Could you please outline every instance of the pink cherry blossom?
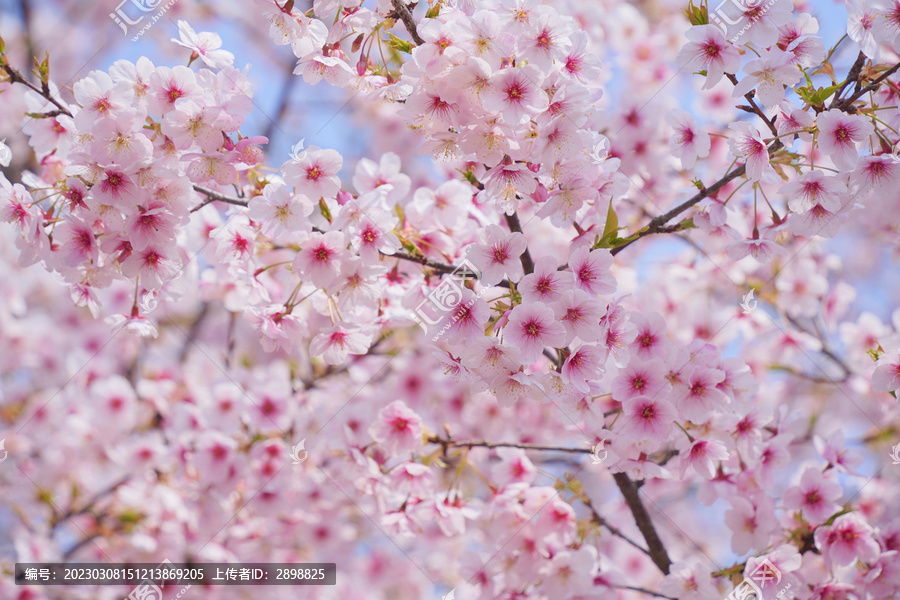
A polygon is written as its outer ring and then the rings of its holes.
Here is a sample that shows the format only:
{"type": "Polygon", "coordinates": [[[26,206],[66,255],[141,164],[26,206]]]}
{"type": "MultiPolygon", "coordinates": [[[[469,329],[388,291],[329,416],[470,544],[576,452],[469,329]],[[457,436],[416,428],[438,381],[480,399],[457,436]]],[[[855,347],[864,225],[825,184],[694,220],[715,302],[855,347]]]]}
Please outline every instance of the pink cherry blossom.
{"type": "Polygon", "coordinates": [[[178,20],[179,39],[172,39],[173,42],[191,50],[207,65],[214,68],[220,68],[231,65],[234,60],[234,55],[228,51],[220,49],[222,42],[218,34],[207,32],[196,33],[186,21],[178,20]]]}
{"type": "Polygon", "coordinates": [[[494,285],[498,283],[505,277],[517,281],[522,278],[523,270],[520,258],[526,247],[525,236],[519,232],[505,232],[500,226],[492,225],[484,230],[484,242],[471,247],[468,257],[480,272],[480,280],[485,285],[494,285]]]}
{"type": "Polygon", "coordinates": [[[396,400],[379,411],[376,421],[369,427],[369,433],[374,440],[384,447],[386,451],[393,455],[417,449],[422,445],[423,426],[421,418],[403,402],[396,400]]]}
{"type": "Polygon", "coordinates": [[[676,134],[670,138],[669,144],[672,151],[680,154],[683,169],[692,169],[696,163],[697,158],[704,158],[709,155],[710,145],[710,139],[708,133],[701,129],[691,115],[679,109],[673,109],[667,115],[667,121],[676,134]]]}
{"type": "Polygon", "coordinates": [[[571,253],[569,260],[569,268],[574,275],[575,287],[590,294],[609,294],[615,291],[615,281],[608,272],[613,260],[608,250],[591,250],[583,247],[571,253]]]}
{"type": "Polygon", "coordinates": [[[816,545],[821,551],[828,564],[847,565],[858,560],[869,562],[873,560],[879,555],[879,547],[874,538],[872,528],[856,515],[846,514],[837,518],[831,526],[822,526],[816,529],[814,536],[816,545]]]}
{"type": "Polygon", "coordinates": [[[784,492],[782,499],[786,508],[800,510],[803,518],[813,524],[818,524],[825,521],[841,508],[838,502],[843,494],[839,485],[833,481],[825,478],[819,469],[810,467],[804,471],[798,485],[790,487],[784,492]]]}
{"type": "Polygon", "coordinates": [[[303,249],[297,255],[293,263],[294,268],[302,277],[306,277],[317,287],[326,288],[334,282],[340,274],[341,262],[345,254],[346,242],[346,235],[339,231],[330,231],[323,234],[319,233],[312,233],[303,245],[303,249]]]}
{"type": "Polygon", "coordinates": [[[835,109],[831,109],[818,115],[816,121],[819,149],[831,159],[840,170],[849,170],[856,166],[858,159],[857,144],[866,140],[873,132],[873,127],[869,121],[860,115],[847,115],[835,109]]]}
{"type": "Polygon", "coordinates": [[[715,85],[723,77],[724,73],[736,73],[740,65],[740,57],[736,48],[727,42],[721,31],[713,25],[705,25],[689,29],[686,35],[690,42],[682,48],[678,55],[677,60],[680,68],[695,70],[707,70],[707,75],[704,89],[708,89],[715,85]]]}
{"type": "Polygon", "coordinates": [[[348,355],[361,355],[366,353],[371,341],[371,337],[356,327],[350,328],[342,324],[336,324],[329,328],[322,329],[320,333],[312,339],[310,346],[310,353],[315,356],[321,356],[327,364],[339,365],[344,363],[348,355]]]}
{"type": "Polygon", "coordinates": [[[486,110],[498,112],[508,125],[517,125],[548,108],[549,102],[546,94],[540,86],[543,80],[543,76],[540,69],[534,65],[526,65],[518,68],[508,68],[494,74],[490,81],[490,87],[483,98],[483,105],[486,110]]]}
{"type": "Polygon", "coordinates": [[[544,347],[562,347],[564,343],[566,334],[565,329],[556,319],[551,308],[539,302],[518,305],[511,311],[508,322],[504,330],[504,336],[508,342],[519,348],[522,353],[522,360],[527,363],[535,362],[541,355],[544,347]]]}
{"type": "Polygon", "coordinates": [[[749,180],[754,182],[760,180],[769,168],[769,158],[766,143],[757,129],[752,125],[746,122],[734,122],[728,126],[738,134],[728,140],[731,152],[737,159],[744,159],[746,166],[747,175],[749,180]]]}

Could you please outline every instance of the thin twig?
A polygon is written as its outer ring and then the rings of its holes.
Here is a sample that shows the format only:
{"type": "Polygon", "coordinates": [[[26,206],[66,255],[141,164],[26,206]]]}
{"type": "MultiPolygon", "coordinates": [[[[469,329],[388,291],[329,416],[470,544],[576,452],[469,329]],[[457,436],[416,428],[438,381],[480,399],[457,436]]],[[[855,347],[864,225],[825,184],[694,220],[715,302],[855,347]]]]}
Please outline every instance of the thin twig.
{"type": "Polygon", "coordinates": [[[580,448],[562,447],[548,446],[524,443],[498,443],[483,441],[457,441],[447,438],[441,438],[437,436],[431,436],[426,440],[430,443],[439,444],[444,447],[473,447],[496,448],[507,447],[531,450],[554,451],[573,453],[592,454],[592,449],[580,448]]]}
{"type": "MultiPolygon", "coordinates": [[[[774,136],[778,136],[778,132],[774,123],[774,119],[770,120],[755,102],[753,98],[754,94],[752,90],[743,96],[748,101],[753,113],[757,114],[767,125],[774,136]]],[[[733,85],[737,86],[739,80],[732,74],[726,74],[726,77],[731,81],[733,85]]]]}
{"type": "Polygon", "coordinates": [[[886,71],[871,83],[857,91],[854,95],[845,100],[840,102],[836,107],[843,111],[848,111],[856,100],[865,94],[876,89],[881,83],[900,68],[900,62],[886,71]]]}
{"type": "Polygon", "coordinates": [[[858,81],[858,77],[865,62],[866,58],[864,53],[860,52],[856,60],[849,71],[848,76],[834,95],[828,109],[835,108],[842,94],[848,85],[854,82],[858,81]]]}
{"type": "Polygon", "coordinates": [[[644,588],[631,586],[617,585],[615,588],[635,591],[656,597],[671,600],[678,600],[675,598],[671,597],[649,590],[644,588]]]}
{"type": "Polygon", "coordinates": [[[212,202],[217,201],[244,207],[248,206],[248,201],[230,197],[197,185],[193,185],[194,190],[207,196],[207,198],[200,204],[190,210],[191,213],[198,211],[206,205],[212,202]]]}
{"type": "Polygon", "coordinates": [[[601,526],[609,530],[614,535],[624,540],[628,543],[648,556],[650,556],[650,552],[648,550],[626,535],[619,529],[609,524],[607,520],[599,514],[589,499],[583,498],[582,500],[590,510],[595,521],[601,526]]]}
{"type": "Polygon", "coordinates": [[[2,62],[0,68],[8,74],[10,83],[21,83],[47,100],[57,107],[59,112],[49,113],[45,116],[64,114],[71,117],[72,115],[68,108],[57,100],[48,92],[46,92],[26,79],[15,69],[6,62],[2,62]]]}

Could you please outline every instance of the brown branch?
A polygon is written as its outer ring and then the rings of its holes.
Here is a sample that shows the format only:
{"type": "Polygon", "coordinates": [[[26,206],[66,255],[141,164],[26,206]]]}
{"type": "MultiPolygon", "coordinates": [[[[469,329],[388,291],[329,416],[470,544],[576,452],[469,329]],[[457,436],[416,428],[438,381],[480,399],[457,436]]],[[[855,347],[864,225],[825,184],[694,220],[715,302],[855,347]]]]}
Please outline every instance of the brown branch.
{"type": "Polygon", "coordinates": [[[399,17],[417,45],[421,45],[425,44],[425,40],[420,37],[417,31],[417,27],[414,18],[407,5],[401,0],[391,0],[394,11],[399,17]]]}
{"type": "Polygon", "coordinates": [[[628,543],[648,556],[650,556],[649,551],[633,540],[617,528],[609,524],[608,521],[599,514],[589,499],[585,497],[581,499],[584,502],[591,512],[594,520],[601,526],[609,530],[614,535],[624,540],[628,543]]]}
{"type": "Polygon", "coordinates": [[[230,197],[197,185],[193,185],[194,190],[207,196],[207,198],[200,204],[190,210],[191,213],[198,211],[206,205],[212,202],[217,201],[244,207],[248,207],[248,201],[230,197]]]}
{"type": "Polygon", "coordinates": [[[643,588],[631,586],[619,585],[614,586],[618,589],[622,589],[634,591],[646,594],[652,596],[665,599],[672,600],[678,600],[675,598],[671,597],[643,588]]]}
{"type": "Polygon", "coordinates": [[[841,101],[836,107],[843,111],[849,111],[853,103],[864,94],[874,90],[886,79],[900,68],[900,62],[886,71],[880,76],[868,85],[862,88],[846,100],[841,101]]]}
{"type": "MultiPolygon", "coordinates": [[[[525,276],[534,272],[534,264],[527,247],[520,258],[524,270],[525,276]]],[[[517,214],[505,215],[505,220],[511,231],[521,233],[523,233],[517,214]]]]}
{"type": "Polygon", "coordinates": [[[834,95],[828,109],[835,108],[841,95],[849,84],[857,81],[862,68],[866,59],[865,53],[860,52],[856,60],[849,71],[848,76],[834,95]]]}
{"type": "Polygon", "coordinates": [[[592,454],[592,449],[548,446],[524,443],[496,443],[484,441],[457,441],[447,438],[441,438],[437,436],[430,436],[427,440],[428,443],[432,443],[439,444],[444,447],[474,447],[495,448],[508,447],[529,450],[556,451],[574,453],[592,454]]]}
{"type": "Polygon", "coordinates": [[[0,55],[0,68],[8,75],[10,83],[21,83],[47,100],[57,107],[58,112],[48,113],[43,116],[55,116],[59,114],[64,114],[71,117],[72,114],[67,107],[54,98],[49,92],[49,90],[45,90],[35,85],[29,81],[18,71],[7,63],[4,55],[0,55]]]}
{"type": "MultiPolygon", "coordinates": [[[[788,315],[785,315],[788,321],[793,327],[802,332],[817,338],[821,344],[820,352],[830,359],[840,367],[844,373],[844,377],[841,381],[845,381],[853,374],[853,370],[846,363],[843,359],[831,350],[823,336],[808,330],[800,325],[796,319],[788,315]]],[[[829,379],[828,383],[837,383],[829,379]]]]}
{"type": "Polygon", "coordinates": [[[626,502],[634,517],[637,526],[648,545],[650,558],[664,574],[668,575],[672,563],[647,511],[640,498],[637,486],[630,479],[625,472],[614,473],[613,476],[626,502]]]}
{"type": "MultiPolygon", "coordinates": [[[[755,102],[753,98],[755,92],[751,91],[744,95],[744,97],[748,102],[751,108],[751,112],[757,114],[766,124],[773,135],[778,137],[778,132],[774,123],[774,119],[770,120],[755,102]]],[[[726,77],[736,86],[738,83],[738,79],[732,74],[726,73],[726,77]]]]}

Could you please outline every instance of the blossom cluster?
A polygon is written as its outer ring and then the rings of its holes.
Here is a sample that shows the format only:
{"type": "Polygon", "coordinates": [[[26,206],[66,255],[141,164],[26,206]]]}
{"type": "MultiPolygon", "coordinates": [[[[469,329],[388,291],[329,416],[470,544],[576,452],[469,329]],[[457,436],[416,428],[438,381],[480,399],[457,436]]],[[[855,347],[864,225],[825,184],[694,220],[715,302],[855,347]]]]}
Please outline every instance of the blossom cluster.
{"type": "MultiPolygon", "coordinates": [[[[316,0],[305,13],[292,1],[258,0],[254,26],[295,55],[294,77],[351,91],[348,112],[375,130],[370,156],[354,161],[334,148],[299,143],[286,160],[245,129],[254,107],[249,76],[217,35],[179,22],[175,46],[187,65],[119,60],[60,90],[39,67],[33,84],[0,55],[7,90],[25,90],[17,117],[34,162],[15,149],[0,155],[26,165],[20,177],[0,177],[0,277],[18,284],[0,290],[0,335],[13,351],[1,357],[0,431],[17,471],[0,464],[0,478],[28,477],[0,494],[18,513],[10,535],[19,562],[69,558],[335,562],[352,575],[333,590],[311,590],[311,597],[428,597],[439,584],[454,587],[460,599],[646,597],[715,600],[762,564],[779,571],[762,592],[767,600],[789,591],[802,600],[885,598],[900,592],[900,515],[890,501],[898,485],[865,461],[900,428],[900,310],[884,318],[856,308],[852,278],[865,262],[827,243],[840,234],[875,255],[880,242],[897,253],[898,99],[893,67],[877,62],[897,44],[892,8],[851,6],[847,45],[860,50],[844,81],[819,34],[817,18],[780,0],[728,16],[748,27],[730,33],[706,5],[652,19],[625,3],[439,2],[416,7],[397,1],[316,0]],[[700,86],[698,110],[657,92],[681,71],[684,84],[700,86]],[[688,250],[663,246],[661,267],[639,259],[652,238],[687,239],[688,250]],[[616,106],[608,97],[609,64],[624,66],[624,94],[616,106]],[[302,438],[310,460],[292,465],[291,450],[302,438]],[[424,170],[412,149],[433,159],[424,170]]],[[[208,589],[208,598],[233,598],[237,592],[208,589]]],[[[52,597],[30,586],[18,598],[52,597]]],[[[0,597],[15,586],[0,574],[0,597]]]]}

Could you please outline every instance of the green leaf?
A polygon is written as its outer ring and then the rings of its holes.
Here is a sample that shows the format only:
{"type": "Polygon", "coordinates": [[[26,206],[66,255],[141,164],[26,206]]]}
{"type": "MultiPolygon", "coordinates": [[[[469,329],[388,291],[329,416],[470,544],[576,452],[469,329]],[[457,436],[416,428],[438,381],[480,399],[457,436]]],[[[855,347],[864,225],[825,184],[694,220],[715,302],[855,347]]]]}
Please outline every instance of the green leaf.
{"type": "Polygon", "coordinates": [[[386,43],[389,47],[397,50],[401,52],[411,53],[412,47],[411,43],[400,38],[388,32],[389,39],[386,43]]]}
{"type": "Polygon", "coordinates": [[[687,8],[683,9],[683,13],[693,26],[704,25],[710,24],[709,23],[707,8],[703,3],[699,6],[694,6],[693,0],[691,0],[687,8]]]}
{"type": "Polygon", "coordinates": [[[611,234],[616,234],[618,230],[618,220],[617,215],[614,210],[612,200],[610,201],[608,209],[606,222],[603,233],[603,239],[611,234]]]}
{"type": "Polygon", "coordinates": [[[810,88],[813,88],[813,83],[810,77],[805,70],[802,70],[804,76],[806,80],[807,84],[810,88]]]}
{"type": "Polygon", "coordinates": [[[471,184],[478,188],[479,182],[472,169],[462,172],[462,173],[466,180],[471,184]]]}
{"type": "Polygon", "coordinates": [[[795,89],[796,91],[804,101],[811,105],[817,105],[822,104],[840,88],[842,84],[838,84],[825,88],[819,88],[814,90],[811,85],[795,89]]]}
{"type": "Polygon", "coordinates": [[[435,6],[431,7],[426,13],[425,18],[436,18],[440,12],[441,4],[435,4],[435,6]]]}
{"type": "Polygon", "coordinates": [[[842,85],[838,84],[826,88],[817,90],[817,92],[812,96],[816,103],[822,103],[835,93],[842,85]]]}

